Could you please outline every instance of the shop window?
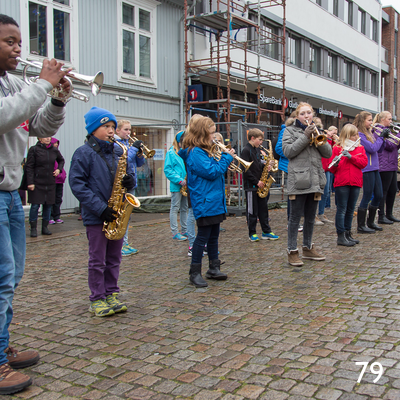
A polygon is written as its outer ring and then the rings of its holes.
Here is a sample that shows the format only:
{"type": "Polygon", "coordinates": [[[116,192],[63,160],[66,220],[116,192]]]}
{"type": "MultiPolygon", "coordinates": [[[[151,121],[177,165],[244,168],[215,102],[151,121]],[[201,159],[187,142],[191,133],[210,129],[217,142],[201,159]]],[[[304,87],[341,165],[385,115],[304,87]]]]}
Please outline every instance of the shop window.
{"type": "Polygon", "coordinates": [[[310,62],[309,67],[309,71],[311,72],[319,75],[321,72],[321,48],[313,44],[310,45],[309,60],[310,62]]]}

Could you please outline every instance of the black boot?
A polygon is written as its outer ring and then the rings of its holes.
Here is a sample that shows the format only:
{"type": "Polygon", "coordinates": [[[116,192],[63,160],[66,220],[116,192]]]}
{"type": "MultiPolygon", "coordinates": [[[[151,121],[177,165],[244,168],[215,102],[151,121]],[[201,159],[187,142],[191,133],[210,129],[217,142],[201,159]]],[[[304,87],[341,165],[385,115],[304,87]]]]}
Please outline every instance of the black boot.
{"type": "Polygon", "coordinates": [[[379,214],[378,217],[378,224],[389,224],[389,225],[393,224],[393,221],[389,220],[384,214],[379,214]]]}
{"type": "Polygon", "coordinates": [[[42,235],[52,235],[52,234],[47,227],[49,223],[49,221],[43,220],[42,221],[42,235]]]}
{"type": "Polygon", "coordinates": [[[400,222],[400,219],[395,218],[391,213],[390,215],[386,215],[386,217],[389,221],[394,222],[400,222]]]}
{"type": "Polygon", "coordinates": [[[29,222],[30,224],[30,237],[37,237],[37,221],[31,221],[29,222]]]}
{"type": "Polygon", "coordinates": [[[376,231],[381,231],[384,229],[375,224],[375,218],[378,207],[376,207],[369,205],[368,209],[367,226],[371,229],[378,230],[376,231]]]}
{"type": "Polygon", "coordinates": [[[222,280],[226,280],[228,275],[221,272],[220,273],[220,268],[221,262],[218,258],[214,260],[210,260],[209,265],[209,270],[206,272],[205,277],[209,279],[222,280]]]}
{"type": "Polygon", "coordinates": [[[367,209],[362,208],[358,208],[357,213],[357,221],[358,225],[357,230],[359,233],[375,233],[375,230],[373,229],[368,228],[365,224],[366,218],[367,209]]]}
{"type": "Polygon", "coordinates": [[[359,240],[353,238],[350,229],[349,231],[345,231],[345,235],[348,241],[351,241],[355,243],[355,244],[359,244],[360,243],[359,240]]]}
{"type": "Polygon", "coordinates": [[[207,282],[205,281],[201,275],[201,264],[191,264],[189,273],[190,277],[190,281],[195,287],[199,288],[208,286],[207,282]]]}
{"type": "Polygon", "coordinates": [[[355,242],[351,241],[348,240],[345,235],[345,232],[343,232],[338,234],[337,245],[345,246],[350,247],[355,245],[355,242]]]}

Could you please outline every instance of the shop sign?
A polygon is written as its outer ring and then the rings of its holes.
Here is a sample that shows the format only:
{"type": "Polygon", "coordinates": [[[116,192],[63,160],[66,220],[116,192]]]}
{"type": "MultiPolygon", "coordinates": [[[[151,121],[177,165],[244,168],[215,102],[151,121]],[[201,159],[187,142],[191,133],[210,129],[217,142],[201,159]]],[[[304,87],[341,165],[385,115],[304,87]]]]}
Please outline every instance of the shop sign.
{"type": "MultiPolygon", "coordinates": [[[[279,98],[275,98],[274,96],[270,97],[268,97],[262,94],[260,94],[260,100],[262,103],[266,103],[278,105],[282,106],[282,100],[279,98]]],[[[286,99],[285,97],[284,108],[290,107],[288,108],[297,108],[298,104],[297,102],[293,102],[292,100],[288,101],[287,97],[286,99]]]]}
{"type": "Polygon", "coordinates": [[[153,158],[153,160],[164,160],[164,149],[153,149],[155,150],[155,154],[153,158]]]}
{"type": "Polygon", "coordinates": [[[318,110],[318,113],[321,114],[331,116],[335,118],[338,118],[338,112],[336,111],[330,110],[326,110],[322,107],[321,106],[318,110]]]}

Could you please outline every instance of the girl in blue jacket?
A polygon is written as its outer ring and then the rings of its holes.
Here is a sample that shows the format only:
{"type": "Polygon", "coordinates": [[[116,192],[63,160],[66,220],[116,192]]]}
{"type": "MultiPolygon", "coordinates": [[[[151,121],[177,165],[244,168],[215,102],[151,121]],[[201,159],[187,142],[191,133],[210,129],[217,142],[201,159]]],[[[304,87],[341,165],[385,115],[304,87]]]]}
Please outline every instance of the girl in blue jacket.
{"type": "Polygon", "coordinates": [[[230,148],[229,153],[222,153],[220,160],[216,161],[211,155],[212,141],[212,135],[215,131],[215,124],[210,118],[199,115],[194,115],[189,122],[186,134],[183,143],[183,147],[186,151],[180,153],[186,162],[187,170],[187,184],[190,192],[192,208],[198,228],[198,232],[192,248],[192,262],[190,266],[190,282],[197,287],[206,287],[207,285],[201,275],[201,264],[204,247],[207,243],[209,262],[209,269],[205,275],[207,279],[226,280],[228,276],[220,271],[220,261],[218,257],[218,240],[220,229],[220,224],[226,217],[226,212],[224,175],[233,159],[234,150],[230,148]]]}

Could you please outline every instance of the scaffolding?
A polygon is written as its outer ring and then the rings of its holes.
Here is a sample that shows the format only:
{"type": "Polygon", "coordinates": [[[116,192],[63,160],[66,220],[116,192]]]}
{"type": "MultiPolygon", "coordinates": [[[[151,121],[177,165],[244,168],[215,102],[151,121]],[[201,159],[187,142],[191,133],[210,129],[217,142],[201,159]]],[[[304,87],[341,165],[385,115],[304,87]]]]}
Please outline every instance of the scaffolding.
{"type": "Polygon", "coordinates": [[[196,0],[192,6],[188,8],[188,0],[184,0],[185,14],[185,39],[184,43],[185,63],[185,88],[186,110],[186,122],[187,124],[191,110],[214,111],[216,105],[216,114],[218,123],[224,115],[224,122],[228,122],[227,140],[230,139],[229,125],[231,121],[232,107],[240,111],[234,115],[241,115],[245,123],[250,114],[255,114],[257,123],[260,123],[261,113],[278,113],[284,120],[285,110],[285,59],[286,13],[286,0],[261,0],[245,3],[238,0],[209,0],[209,6],[210,12],[197,14],[192,13],[196,0]],[[210,52],[209,57],[198,59],[189,59],[188,33],[191,28],[200,29],[210,35],[210,52]],[[188,90],[192,75],[212,83],[216,86],[217,98],[204,101],[188,101],[188,90]],[[261,48],[267,44],[275,43],[281,46],[282,52],[282,72],[278,73],[261,69],[261,48]],[[261,106],[260,96],[261,86],[273,81],[282,83],[282,108],[278,110],[268,109],[261,106]],[[261,28],[261,10],[270,7],[283,7],[282,35],[277,35],[261,28]],[[240,87],[244,97],[243,101],[232,99],[231,88],[232,83],[240,87]],[[248,90],[249,84],[256,84],[257,104],[248,101],[248,90]],[[247,40],[238,41],[235,34],[232,38],[232,32],[243,29],[247,29],[247,40]],[[257,56],[257,66],[248,65],[248,54],[249,50],[255,51],[257,56]],[[257,15],[257,22],[245,17],[249,11],[257,15]],[[251,34],[251,29],[256,34],[251,34]],[[198,106],[208,107],[203,109],[198,106]]]}

